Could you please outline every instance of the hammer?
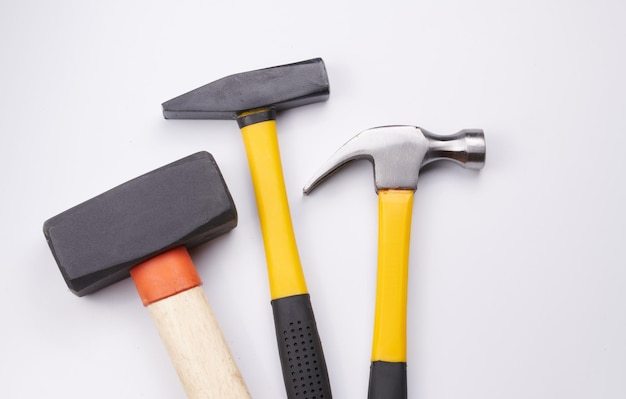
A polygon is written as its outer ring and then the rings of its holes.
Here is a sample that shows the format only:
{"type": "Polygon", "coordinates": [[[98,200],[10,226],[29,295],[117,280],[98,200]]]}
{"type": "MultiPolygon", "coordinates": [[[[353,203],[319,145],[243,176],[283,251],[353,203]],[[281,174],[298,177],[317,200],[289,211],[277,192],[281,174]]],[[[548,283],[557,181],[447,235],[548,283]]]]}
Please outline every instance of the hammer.
{"type": "Polygon", "coordinates": [[[327,100],[329,93],[329,84],[325,67],[321,58],[301,62],[231,75],[218,80],[163,103],[163,114],[166,119],[236,119],[242,133],[254,188],[265,250],[276,333],[279,353],[287,397],[293,399],[332,398],[326,364],[298,252],[289,209],[282,168],[276,131],[276,112],[299,106],[327,100]]]}
{"type": "Polygon", "coordinates": [[[87,295],[127,277],[131,275],[143,303],[149,310],[189,398],[196,399],[251,398],[229,350],[201,287],[201,282],[187,249],[230,231],[237,225],[237,212],[231,196],[213,157],[208,152],[198,152],[129,181],[53,217],[43,224],[44,235],[69,289],[78,296],[87,295]]]}
{"type": "Polygon", "coordinates": [[[419,172],[423,166],[439,160],[450,160],[468,169],[482,169],[485,159],[485,143],[483,130],[463,130],[451,136],[438,136],[418,127],[410,126],[384,126],[366,130],[355,136],[334,153],[303,188],[304,193],[308,194],[333,172],[351,160],[366,159],[373,163],[375,186],[378,197],[379,219],[377,282],[373,340],[368,399],[407,399],[406,351],[406,320],[408,277],[408,264],[413,195],[416,189],[419,172]]]}

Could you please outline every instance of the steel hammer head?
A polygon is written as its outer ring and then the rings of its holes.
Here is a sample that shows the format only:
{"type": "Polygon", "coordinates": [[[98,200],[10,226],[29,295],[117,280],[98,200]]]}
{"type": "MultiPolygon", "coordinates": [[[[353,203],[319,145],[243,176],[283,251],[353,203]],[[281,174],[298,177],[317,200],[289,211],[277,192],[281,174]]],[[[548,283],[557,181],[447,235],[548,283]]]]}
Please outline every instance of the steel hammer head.
{"type": "Polygon", "coordinates": [[[70,290],[79,296],[91,293],[127,277],[131,268],[148,259],[173,248],[183,246],[190,248],[231,230],[237,225],[237,212],[231,196],[213,157],[208,152],[199,152],[150,172],[127,182],[51,218],[44,223],[43,230],[51,251],[70,290]]]}
{"type": "Polygon", "coordinates": [[[363,131],[351,139],[329,158],[305,186],[303,190],[305,194],[309,193],[327,177],[346,163],[352,160],[367,159],[373,163],[374,167],[375,188],[377,192],[384,189],[397,189],[416,190],[418,177],[421,167],[438,160],[450,160],[468,169],[480,169],[484,166],[486,149],[483,130],[463,130],[453,135],[447,136],[438,136],[418,127],[397,125],[377,127],[363,131]]]}
{"type": "Polygon", "coordinates": [[[329,96],[329,84],[324,62],[320,58],[231,75],[208,84],[172,99],[162,104],[164,117],[168,119],[234,119],[243,112],[261,108],[273,108],[278,111],[315,102],[325,101],[329,96]]]}

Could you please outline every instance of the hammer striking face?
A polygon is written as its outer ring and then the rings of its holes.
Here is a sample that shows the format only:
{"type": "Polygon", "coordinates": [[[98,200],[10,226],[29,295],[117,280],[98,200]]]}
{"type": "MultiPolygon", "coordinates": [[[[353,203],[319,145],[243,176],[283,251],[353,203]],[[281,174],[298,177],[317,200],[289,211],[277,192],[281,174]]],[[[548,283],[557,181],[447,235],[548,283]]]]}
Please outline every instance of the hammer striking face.
{"type": "Polygon", "coordinates": [[[438,136],[414,126],[386,126],[366,130],[345,143],[318,171],[304,187],[303,192],[307,195],[325,179],[347,162],[365,158],[374,164],[375,189],[378,194],[379,214],[378,268],[377,273],[376,303],[368,399],[407,399],[406,348],[406,323],[408,268],[413,195],[416,189],[420,168],[437,160],[450,160],[468,169],[482,169],[485,159],[485,142],[482,130],[464,130],[452,136],[438,136]]]}
{"type": "Polygon", "coordinates": [[[237,213],[229,192],[213,157],[208,152],[199,152],[136,178],[51,218],[44,223],[44,233],[59,268],[70,290],[81,297],[131,275],[143,302],[149,309],[187,394],[190,399],[211,398],[249,398],[249,394],[201,288],[201,282],[187,249],[231,230],[237,225],[237,213]]]}

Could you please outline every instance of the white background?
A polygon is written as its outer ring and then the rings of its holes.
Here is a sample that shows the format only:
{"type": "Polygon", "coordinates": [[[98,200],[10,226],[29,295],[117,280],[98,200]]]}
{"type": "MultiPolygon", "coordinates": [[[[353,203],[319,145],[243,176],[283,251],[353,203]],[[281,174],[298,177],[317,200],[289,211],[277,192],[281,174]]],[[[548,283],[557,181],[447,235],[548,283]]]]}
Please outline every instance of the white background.
{"type": "Polygon", "coordinates": [[[369,162],[352,163],[306,198],[300,188],[333,151],[359,131],[383,124],[412,124],[443,135],[465,128],[484,128],[487,140],[487,166],[478,173],[442,163],[421,176],[414,204],[410,263],[408,349],[409,397],[427,399],[625,398],[626,392],[626,298],[624,154],[626,146],[626,3],[620,0],[572,1],[405,1],[368,2],[314,1],[55,1],[25,0],[0,3],[0,120],[2,287],[0,291],[0,398],[184,398],[184,394],[150,318],[129,279],[91,296],[78,298],[68,291],[42,235],[42,223],[51,216],[136,176],[202,149],[214,154],[239,209],[239,226],[232,232],[192,251],[209,299],[254,399],[285,397],[276,348],[262,241],[244,148],[235,121],[169,121],[162,119],[161,102],[229,74],[320,57],[325,60],[331,84],[330,101],[281,112],[278,116],[279,141],[296,236],[327,359],[335,398],[366,398],[369,369],[376,263],[377,203],[369,162]]]}

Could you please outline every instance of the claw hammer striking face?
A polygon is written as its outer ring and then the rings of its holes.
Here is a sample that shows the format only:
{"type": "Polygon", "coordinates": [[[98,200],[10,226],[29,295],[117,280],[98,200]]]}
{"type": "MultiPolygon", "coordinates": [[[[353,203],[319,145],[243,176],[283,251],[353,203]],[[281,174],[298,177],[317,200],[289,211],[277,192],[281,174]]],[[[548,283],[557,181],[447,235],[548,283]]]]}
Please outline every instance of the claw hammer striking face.
{"type": "Polygon", "coordinates": [[[379,231],[376,303],[368,399],[403,399],[407,398],[406,367],[406,321],[408,270],[413,195],[416,189],[419,172],[422,166],[438,160],[450,160],[468,169],[482,169],[485,159],[485,143],[483,130],[463,130],[451,136],[438,136],[415,126],[385,126],[365,130],[347,142],[321,167],[304,188],[304,193],[308,194],[332,173],[349,161],[368,158],[374,165],[375,185],[379,200],[379,231]]]}

